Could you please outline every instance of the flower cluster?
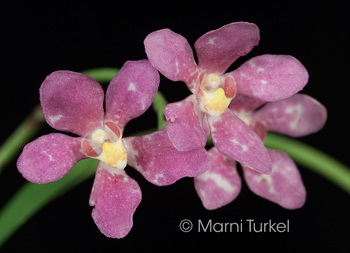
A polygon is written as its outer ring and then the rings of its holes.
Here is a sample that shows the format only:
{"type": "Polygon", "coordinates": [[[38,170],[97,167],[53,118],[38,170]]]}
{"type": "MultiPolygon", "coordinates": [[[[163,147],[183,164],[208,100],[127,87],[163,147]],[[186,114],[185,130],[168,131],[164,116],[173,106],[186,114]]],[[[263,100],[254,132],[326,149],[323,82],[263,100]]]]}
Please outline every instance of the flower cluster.
{"type": "Polygon", "coordinates": [[[205,147],[207,136],[210,135],[216,148],[224,155],[241,163],[250,168],[263,173],[271,173],[271,163],[268,153],[259,137],[241,120],[227,108],[237,94],[246,96],[264,101],[274,101],[286,98],[291,96],[300,90],[306,85],[308,78],[308,73],[301,63],[291,56],[279,55],[264,55],[253,58],[234,71],[228,73],[224,73],[229,66],[240,56],[247,54],[259,42],[259,31],[256,25],[243,22],[239,22],[226,25],[217,30],[206,33],[196,41],[195,46],[198,58],[198,66],[195,62],[191,48],[186,39],[181,36],[167,29],[156,31],[147,36],[144,43],[147,55],[152,65],[168,78],[174,81],[184,81],[193,94],[184,100],[176,103],[169,104],[164,111],[168,123],[167,130],[169,138],[178,150],[185,151],[205,147]]]}
{"type": "Polygon", "coordinates": [[[148,35],[144,42],[148,60],[126,62],[108,86],[103,112],[104,93],[100,85],[89,76],[69,71],[56,71],[47,77],[40,88],[40,100],[47,123],[56,130],[70,132],[80,137],[72,137],[58,132],[43,136],[26,145],[17,163],[18,169],[27,180],[41,184],[58,180],[67,174],[77,161],[87,158],[99,159],[89,204],[94,207],[92,216],[99,229],[108,237],[122,238],[129,232],[133,224],[132,217],[141,200],[141,191],[137,183],[123,170],[128,164],[137,170],[150,182],[159,186],[169,185],[186,176],[195,177],[195,187],[206,209],[215,209],[232,201],[239,194],[241,182],[236,170],[236,161],[242,164],[245,177],[252,191],[287,208],[296,208],[303,205],[306,193],[296,166],[287,155],[279,151],[267,150],[263,143],[267,130],[298,137],[315,132],[322,128],[326,119],[326,110],[320,103],[305,95],[295,94],[307,84],[308,73],[301,63],[293,57],[284,55],[264,55],[253,58],[234,71],[224,73],[237,58],[250,52],[259,42],[259,28],[251,23],[239,22],[226,25],[199,38],[195,44],[199,65],[195,61],[191,48],[186,39],[168,29],[159,30],[148,35]],[[150,106],[159,86],[159,71],[172,81],[184,81],[193,94],[180,102],[168,104],[164,111],[167,122],[166,128],[143,136],[123,137],[123,130],[129,121],[142,115],[150,106]],[[210,134],[215,147],[207,152],[204,147],[210,134]]]}

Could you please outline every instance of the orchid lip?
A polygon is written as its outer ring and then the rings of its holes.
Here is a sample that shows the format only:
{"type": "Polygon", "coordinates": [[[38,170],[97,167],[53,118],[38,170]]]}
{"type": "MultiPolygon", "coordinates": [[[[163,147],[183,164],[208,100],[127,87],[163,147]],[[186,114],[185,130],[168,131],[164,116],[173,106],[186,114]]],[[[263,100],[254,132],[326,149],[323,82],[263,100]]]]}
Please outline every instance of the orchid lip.
{"type": "Polygon", "coordinates": [[[105,163],[111,167],[118,169],[123,169],[126,167],[127,163],[127,154],[124,146],[121,139],[120,137],[118,141],[113,143],[105,142],[102,145],[102,153],[97,157],[95,157],[105,163]]]}
{"type": "Polygon", "coordinates": [[[205,77],[201,77],[202,80],[200,84],[200,92],[202,96],[199,103],[202,111],[207,113],[212,116],[217,117],[224,113],[231,101],[236,95],[236,84],[233,78],[229,77],[225,78],[216,74],[211,73],[205,77]]]}
{"type": "Polygon", "coordinates": [[[83,141],[82,146],[83,152],[89,157],[100,160],[109,166],[113,168],[120,169],[124,169],[127,164],[127,153],[123,144],[122,139],[121,130],[118,134],[112,131],[107,131],[110,129],[106,126],[106,131],[99,128],[94,131],[91,135],[90,142],[87,138],[83,141]]]}

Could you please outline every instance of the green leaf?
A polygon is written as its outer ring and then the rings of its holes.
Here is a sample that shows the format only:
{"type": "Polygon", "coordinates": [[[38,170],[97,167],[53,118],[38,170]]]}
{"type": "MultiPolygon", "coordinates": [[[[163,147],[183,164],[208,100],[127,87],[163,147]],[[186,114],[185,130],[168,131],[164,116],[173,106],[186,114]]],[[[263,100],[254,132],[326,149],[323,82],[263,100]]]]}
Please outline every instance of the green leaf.
{"type": "Polygon", "coordinates": [[[43,207],[47,204],[59,194],[62,194],[94,175],[97,165],[98,160],[90,159],[86,159],[77,163],[65,177],[55,182],[40,185],[28,182],[23,185],[11,199],[2,209],[0,213],[0,248],[6,240],[22,225],[43,207]]]}

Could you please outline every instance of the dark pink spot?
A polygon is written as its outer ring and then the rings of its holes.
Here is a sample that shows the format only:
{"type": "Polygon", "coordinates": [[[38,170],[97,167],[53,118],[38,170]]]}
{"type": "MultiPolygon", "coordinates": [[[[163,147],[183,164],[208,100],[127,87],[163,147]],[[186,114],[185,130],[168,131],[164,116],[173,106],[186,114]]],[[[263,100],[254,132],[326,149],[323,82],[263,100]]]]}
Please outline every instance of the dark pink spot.
{"type": "Polygon", "coordinates": [[[91,157],[97,157],[98,155],[93,149],[89,143],[85,138],[82,142],[82,149],[86,156],[91,157]]]}
{"type": "Polygon", "coordinates": [[[260,122],[256,122],[252,128],[256,134],[260,137],[260,138],[264,143],[264,141],[266,137],[266,130],[265,126],[261,123],[260,122]]]}
{"type": "Polygon", "coordinates": [[[204,76],[204,72],[202,72],[199,77],[198,82],[199,80],[199,84],[201,84],[204,76]]]}
{"type": "Polygon", "coordinates": [[[232,77],[228,77],[225,79],[224,88],[225,96],[228,98],[232,98],[236,95],[237,89],[236,83],[234,79],[232,77]]]}
{"type": "Polygon", "coordinates": [[[105,125],[113,131],[118,137],[119,139],[121,135],[121,131],[120,129],[115,123],[111,122],[105,122],[105,125]]]}

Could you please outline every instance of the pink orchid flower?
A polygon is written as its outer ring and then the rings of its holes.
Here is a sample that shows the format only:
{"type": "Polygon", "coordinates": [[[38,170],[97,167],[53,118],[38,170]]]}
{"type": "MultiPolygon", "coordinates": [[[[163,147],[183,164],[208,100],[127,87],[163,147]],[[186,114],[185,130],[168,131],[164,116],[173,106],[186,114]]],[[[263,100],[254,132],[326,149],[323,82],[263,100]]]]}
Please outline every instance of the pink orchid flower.
{"type": "Polygon", "coordinates": [[[42,184],[58,180],[67,174],[77,161],[90,157],[99,159],[95,179],[90,198],[90,205],[94,207],[91,215],[99,229],[108,237],[121,238],[127,235],[133,224],[132,217],[141,200],[141,191],[136,181],[127,175],[124,169],[128,164],[136,169],[149,181],[159,186],[171,184],[182,177],[199,175],[210,167],[210,161],[206,149],[183,152],[176,150],[168,138],[165,130],[159,131],[142,136],[122,138],[124,127],[130,120],[143,114],[150,106],[158,88],[159,82],[159,74],[151,65],[148,60],[127,61],[108,86],[106,94],[106,113],[103,108],[104,92],[101,86],[92,78],[86,75],[69,71],[56,71],[47,77],[40,88],[40,98],[46,120],[50,126],[58,130],[73,133],[81,137],[73,137],[59,133],[52,133],[41,137],[26,145],[17,163],[18,169],[26,179],[32,182],[42,184]]]}
{"type": "MultiPolygon", "coordinates": [[[[326,108],[314,99],[306,95],[301,94],[297,94],[289,98],[265,104],[263,107],[257,110],[264,102],[240,95],[230,104],[229,108],[260,136],[263,142],[267,131],[271,131],[295,137],[301,137],[318,131],[324,126],[327,116],[326,108]]],[[[306,191],[297,167],[291,158],[283,152],[276,150],[267,149],[270,158],[272,163],[272,171],[270,175],[262,174],[252,170],[243,165],[242,167],[245,179],[249,188],[256,194],[278,204],[283,207],[289,209],[294,209],[302,207],[305,202],[306,196],[306,191]]],[[[210,210],[218,208],[231,202],[238,196],[241,188],[241,180],[237,172],[236,165],[236,161],[224,156],[214,146],[209,152],[212,163],[211,168],[200,176],[195,177],[194,182],[196,190],[203,203],[204,207],[210,210]]]]}
{"type": "Polygon", "coordinates": [[[168,123],[166,128],[169,138],[178,150],[185,151],[205,147],[207,136],[210,135],[216,148],[224,155],[250,168],[263,173],[271,173],[271,163],[269,155],[258,135],[233,113],[229,110],[226,110],[231,101],[235,101],[236,93],[264,101],[274,101],[290,97],[303,88],[308,80],[308,73],[301,63],[292,56],[282,55],[264,55],[252,58],[237,69],[229,73],[225,73],[229,66],[240,56],[246,55],[259,41],[259,28],[254,24],[243,22],[238,22],[226,25],[216,30],[206,33],[196,41],[195,46],[198,58],[198,66],[195,61],[192,50],[186,39],[180,35],[168,29],[161,30],[150,33],[146,38],[144,42],[146,53],[152,65],[171,81],[184,81],[193,94],[180,102],[169,104],[164,111],[168,123]]]}

